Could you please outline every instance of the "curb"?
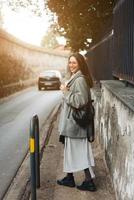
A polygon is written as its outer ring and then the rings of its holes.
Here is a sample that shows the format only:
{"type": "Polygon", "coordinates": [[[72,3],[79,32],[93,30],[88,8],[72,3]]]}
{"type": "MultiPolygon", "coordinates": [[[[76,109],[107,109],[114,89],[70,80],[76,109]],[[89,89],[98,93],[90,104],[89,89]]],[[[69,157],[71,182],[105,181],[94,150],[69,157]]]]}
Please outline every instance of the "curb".
{"type": "MultiPolygon", "coordinates": [[[[25,200],[29,199],[30,193],[30,165],[29,156],[30,158],[29,150],[28,152],[24,158],[24,159],[22,162],[22,164],[18,170],[15,177],[14,178],[5,195],[3,198],[3,200],[25,200]]],[[[41,158],[40,162],[41,162],[44,150],[49,140],[49,138],[54,127],[54,122],[56,121],[58,113],[59,110],[61,105],[59,103],[50,114],[47,119],[42,126],[41,130],[39,131],[41,132],[40,137],[41,135],[40,142],[40,154],[41,158]]]]}
{"type": "Polygon", "coordinates": [[[4,98],[9,96],[17,92],[19,92],[34,85],[36,85],[36,79],[30,79],[26,80],[21,80],[15,83],[13,83],[6,85],[0,86],[0,98],[4,98]]]}
{"type": "Polygon", "coordinates": [[[36,87],[34,86],[29,86],[31,87],[24,88],[21,90],[15,92],[9,95],[4,97],[0,97],[0,103],[6,103],[4,102],[8,101],[17,96],[20,94],[22,94],[22,93],[27,91],[28,90],[32,90],[30,89],[36,87]]]}

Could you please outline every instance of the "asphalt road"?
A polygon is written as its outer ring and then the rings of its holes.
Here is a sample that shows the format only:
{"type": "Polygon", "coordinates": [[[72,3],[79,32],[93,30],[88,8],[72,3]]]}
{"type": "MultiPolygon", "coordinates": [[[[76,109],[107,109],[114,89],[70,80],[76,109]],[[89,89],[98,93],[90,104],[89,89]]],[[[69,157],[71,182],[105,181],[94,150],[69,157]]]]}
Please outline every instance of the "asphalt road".
{"type": "Polygon", "coordinates": [[[14,95],[10,98],[7,98],[6,101],[0,103],[0,198],[1,200],[8,187],[10,183],[22,161],[28,149],[29,137],[29,133],[30,121],[33,115],[37,114],[39,118],[40,129],[41,128],[46,119],[54,108],[61,100],[62,95],[60,91],[38,91],[37,88],[32,87],[32,88],[25,90],[14,95]]]}

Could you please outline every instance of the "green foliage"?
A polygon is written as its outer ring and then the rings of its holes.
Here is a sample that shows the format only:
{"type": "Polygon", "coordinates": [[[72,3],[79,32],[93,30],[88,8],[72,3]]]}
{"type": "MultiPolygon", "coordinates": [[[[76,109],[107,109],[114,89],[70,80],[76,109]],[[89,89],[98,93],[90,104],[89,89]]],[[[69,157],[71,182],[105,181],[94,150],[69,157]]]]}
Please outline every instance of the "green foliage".
{"type": "Polygon", "coordinates": [[[41,45],[46,48],[50,49],[54,49],[58,44],[58,40],[57,42],[56,36],[60,35],[58,34],[56,34],[54,30],[53,26],[51,26],[43,38],[41,42],[41,45]]]}
{"type": "Polygon", "coordinates": [[[4,27],[3,26],[3,17],[0,12],[0,28],[4,27]]]}
{"type": "Polygon", "coordinates": [[[40,0],[18,0],[20,1],[16,0],[6,0],[5,4],[7,4],[12,10],[17,11],[21,8],[25,8],[28,9],[37,16],[41,16],[42,14],[42,7],[44,7],[44,3],[42,4],[41,5],[40,0]]]}
{"type": "MultiPolygon", "coordinates": [[[[90,44],[87,39],[92,38],[93,43],[92,44],[95,43],[101,39],[107,31],[111,29],[112,23],[112,14],[114,5],[117,0],[44,0],[47,9],[51,11],[52,13],[56,14],[58,22],[56,28],[59,33],[67,38],[67,42],[68,46],[71,46],[72,50],[76,51],[81,49],[81,50],[89,48],[91,44],[90,44]]],[[[44,8],[44,4],[43,3],[42,5],[40,0],[7,0],[6,2],[10,8],[17,11],[18,10],[22,7],[27,8],[37,15],[40,16],[42,15],[42,8],[44,8]]],[[[55,21],[55,18],[53,14],[53,18],[55,21]]]]}
{"type": "Polygon", "coordinates": [[[30,78],[31,76],[32,78],[33,72],[29,69],[31,68],[26,68],[23,64],[22,60],[18,60],[10,56],[5,54],[1,54],[0,57],[0,86],[5,85],[12,83],[18,82],[20,80],[26,80],[30,78]]]}
{"type": "Polygon", "coordinates": [[[4,27],[3,26],[3,21],[4,23],[3,19],[2,6],[1,4],[0,7],[0,28],[4,27]]]}
{"type": "Polygon", "coordinates": [[[47,0],[46,4],[47,8],[57,15],[58,19],[57,30],[68,39],[68,43],[74,51],[85,49],[89,48],[89,43],[86,39],[91,38],[94,43],[98,41],[111,26],[112,24],[112,13],[114,5],[114,0],[47,0]]]}

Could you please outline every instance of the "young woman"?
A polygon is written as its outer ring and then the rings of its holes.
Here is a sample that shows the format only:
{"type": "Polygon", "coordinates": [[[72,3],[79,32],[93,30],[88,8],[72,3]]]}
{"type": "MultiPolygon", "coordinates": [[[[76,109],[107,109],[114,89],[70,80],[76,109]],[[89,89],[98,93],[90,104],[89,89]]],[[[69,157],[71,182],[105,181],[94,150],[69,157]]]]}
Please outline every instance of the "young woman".
{"type": "MultiPolygon", "coordinates": [[[[93,83],[89,72],[88,67],[84,58],[80,53],[74,53],[69,57],[68,64],[69,69],[71,76],[67,84],[62,84],[61,89],[64,95],[60,121],[59,126],[59,130],[61,138],[65,137],[64,138],[64,171],[68,174],[62,179],[57,181],[58,184],[64,186],[75,187],[75,182],[74,178],[73,173],[82,170],[84,170],[85,175],[85,179],[81,185],[76,187],[80,190],[95,191],[96,187],[93,181],[93,179],[95,176],[91,166],[94,166],[94,158],[92,152],[91,143],[88,142],[87,133],[91,131],[91,124],[89,124],[85,127],[80,127],[78,123],[74,120],[73,115],[73,108],[79,109],[88,103],[90,98],[91,98],[90,89],[93,85],[93,83]]],[[[95,139],[91,132],[92,137],[92,141],[95,139]]]]}

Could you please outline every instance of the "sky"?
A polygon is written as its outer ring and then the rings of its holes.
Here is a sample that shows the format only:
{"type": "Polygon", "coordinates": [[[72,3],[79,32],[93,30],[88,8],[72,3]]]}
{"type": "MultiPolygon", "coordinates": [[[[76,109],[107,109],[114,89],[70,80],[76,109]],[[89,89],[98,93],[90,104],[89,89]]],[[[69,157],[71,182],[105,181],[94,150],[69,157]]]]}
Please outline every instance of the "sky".
{"type": "MultiPolygon", "coordinates": [[[[4,5],[2,11],[4,19],[4,24],[3,28],[8,32],[10,33],[19,39],[25,42],[35,45],[40,46],[42,38],[45,34],[50,24],[50,16],[46,14],[44,10],[42,16],[40,17],[35,16],[33,13],[28,10],[23,8],[19,10],[19,12],[12,11],[7,5],[4,5]]],[[[63,38],[58,38],[58,40],[59,44],[63,44],[65,43],[65,39],[63,38]]]]}

